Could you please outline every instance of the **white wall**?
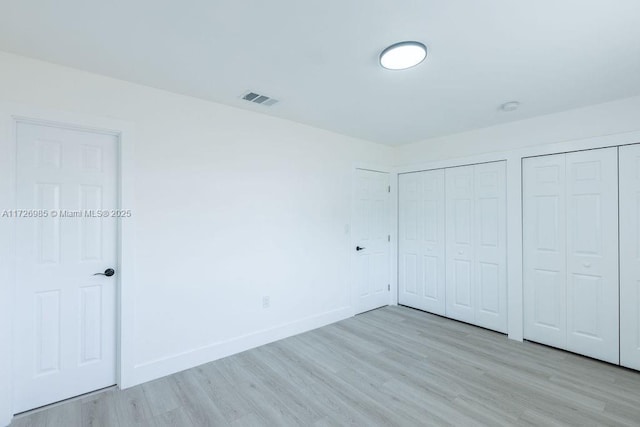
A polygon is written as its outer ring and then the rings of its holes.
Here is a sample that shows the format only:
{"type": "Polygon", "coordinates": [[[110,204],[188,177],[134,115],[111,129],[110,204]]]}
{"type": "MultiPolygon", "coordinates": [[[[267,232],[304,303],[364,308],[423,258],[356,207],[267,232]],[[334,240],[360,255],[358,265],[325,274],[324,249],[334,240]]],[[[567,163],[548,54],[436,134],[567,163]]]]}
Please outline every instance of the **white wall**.
{"type": "Polygon", "coordinates": [[[500,152],[551,143],[591,138],[640,130],[640,95],[620,100],[514,122],[500,125],[423,141],[398,147],[396,154],[396,165],[405,165],[470,156],[483,153],[500,152]]]}
{"type": "MultiPolygon", "coordinates": [[[[140,382],[351,315],[349,280],[349,237],[344,230],[351,218],[351,180],[354,163],[391,164],[391,148],[279,119],[8,54],[0,53],[0,101],[128,121],[135,126],[134,184],[135,258],[135,382],[140,382]],[[262,309],[262,296],[270,295],[271,309],[262,309]]],[[[0,316],[5,316],[7,277],[0,276],[0,316]]],[[[0,418],[6,412],[5,379],[0,376],[0,418]]],[[[0,342],[6,343],[7,322],[0,318],[0,342]]],[[[0,364],[5,369],[10,349],[2,345],[0,364]]],[[[7,182],[10,171],[0,167],[0,181],[7,182]]],[[[2,134],[0,144],[9,144],[2,134]]]]}

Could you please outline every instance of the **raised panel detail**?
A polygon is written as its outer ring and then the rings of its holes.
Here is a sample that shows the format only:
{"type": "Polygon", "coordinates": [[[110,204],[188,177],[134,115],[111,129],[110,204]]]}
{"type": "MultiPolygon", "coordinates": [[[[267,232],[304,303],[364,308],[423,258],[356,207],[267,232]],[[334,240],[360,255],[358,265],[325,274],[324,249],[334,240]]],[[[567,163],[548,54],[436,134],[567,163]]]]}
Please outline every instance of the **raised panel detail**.
{"type": "Polygon", "coordinates": [[[43,140],[38,140],[37,143],[36,153],[37,159],[36,163],[38,168],[45,169],[58,169],[61,167],[62,155],[61,143],[57,141],[43,140]]]}
{"type": "Polygon", "coordinates": [[[558,166],[550,165],[551,166],[535,167],[535,181],[540,184],[545,183],[557,183],[559,180],[559,174],[560,170],[558,166]]]}
{"type": "Polygon", "coordinates": [[[592,161],[590,162],[586,162],[574,163],[573,168],[575,176],[575,181],[600,181],[601,174],[600,170],[601,166],[601,161],[592,161]]]}
{"type": "Polygon", "coordinates": [[[432,299],[436,299],[439,297],[438,292],[438,278],[439,274],[438,267],[438,258],[434,256],[424,256],[423,263],[424,273],[424,296],[432,299]]]}
{"type": "Polygon", "coordinates": [[[370,279],[369,268],[370,256],[366,254],[362,254],[360,257],[356,257],[356,261],[357,265],[356,270],[358,275],[359,285],[359,294],[361,297],[369,295],[370,292],[368,283],[370,279]]]}
{"type": "Polygon", "coordinates": [[[403,193],[407,193],[410,197],[412,199],[416,199],[418,196],[418,183],[416,179],[415,174],[406,174],[407,177],[411,176],[411,179],[406,179],[408,180],[403,181],[404,183],[402,187],[402,191],[403,193]]]}
{"type": "Polygon", "coordinates": [[[404,238],[407,240],[417,240],[417,220],[418,222],[417,213],[417,200],[406,200],[405,228],[404,238]]]}
{"type": "Polygon", "coordinates": [[[499,234],[498,223],[499,214],[498,210],[499,202],[497,198],[483,198],[478,200],[480,220],[480,241],[478,245],[488,247],[497,247],[498,245],[499,234]]]}
{"type": "Polygon", "coordinates": [[[572,333],[581,335],[592,338],[600,339],[601,335],[599,318],[600,314],[600,302],[602,299],[602,278],[598,276],[593,276],[581,274],[572,274],[573,313],[572,326],[572,333]]]}
{"type": "Polygon", "coordinates": [[[465,176],[459,175],[455,177],[455,187],[460,190],[466,190],[470,188],[471,188],[471,180],[469,176],[465,176]]]}
{"type": "Polygon", "coordinates": [[[359,203],[359,213],[358,217],[360,222],[360,239],[364,241],[370,240],[371,236],[372,221],[370,217],[371,207],[372,205],[371,200],[361,200],[359,203]]]}
{"type": "Polygon", "coordinates": [[[600,194],[586,194],[584,195],[577,195],[573,196],[573,201],[577,215],[569,223],[573,230],[574,253],[586,255],[597,255],[601,254],[602,229],[600,194]]]}
{"type": "Polygon", "coordinates": [[[471,242],[470,233],[471,200],[465,199],[458,199],[454,201],[455,229],[455,243],[462,244],[467,244],[471,242]]]}
{"type": "Polygon", "coordinates": [[[466,307],[471,307],[471,300],[472,296],[471,285],[471,262],[464,260],[455,260],[454,265],[455,300],[453,304],[466,307]]]}
{"type": "Polygon", "coordinates": [[[102,344],[103,328],[102,321],[103,317],[102,308],[102,285],[82,287],[80,290],[80,314],[81,318],[80,349],[80,363],[84,364],[102,359],[102,344]]]}
{"type": "Polygon", "coordinates": [[[566,309],[560,306],[560,296],[559,294],[562,289],[562,283],[563,279],[557,271],[551,271],[536,269],[534,272],[533,290],[534,288],[534,308],[533,312],[534,316],[534,323],[539,326],[550,327],[548,328],[559,329],[561,316],[561,311],[566,309]]]}
{"type": "Polygon", "coordinates": [[[83,145],[81,151],[82,168],[87,171],[98,172],[102,172],[103,168],[103,153],[101,147],[87,145],[83,145]]]}
{"type": "Polygon", "coordinates": [[[478,285],[480,288],[480,310],[494,314],[498,314],[500,309],[499,302],[499,267],[497,264],[489,263],[480,263],[480,282],[478,285]]]}
{"type": "Polygon", "coordinates": [[[484,172],[479,174],[479,178],[478,183],[480,187],[495,188],[498,186],[498,174],[495,172],[484,172]]]}
{"type": "Polygon", "coordinates": [[[375,239],[381,239],[386,238],[388,231],[385,225],[386,221],[385,220],[386,215],[385,200],[378,199],[373,202],[373,214],[372,212],[373,220],[373,224],[372,237],[375,239]]]}
{"type": "MultiPolygon", "coordinates": [[[[38,219],[36,233],[37,255],[37,262],[41,264],[55,264],[59,262],[60,258],[60,222],[59,218],[47,217],[38,219]]],[[[57,184],[43,184],[36,184],[37,209],[46,210],[60,210],[60,186],[57,184]]]]}
{"type": "Polygon", "coordinates": [[[404,257],[405,283],[405,292],[412,294],[417,294],[417,256],[414,254],[405,254],[404,257]]]}
{"type": "Polygon", "coordinates": [[[61,345],[60,341],[61,337],[60,328],[60,291],[56,290],[54,291],[40,292],[35,295],[35,305],[36,303],[35,316],[36,326],[35,331],[36,335],[35,344],[35,375],[44,375],[58,372],[60,368],[60,353],[61,345]]]}
{"type": "Polygon", "coordinates": [[[427,242],[434,243],[437,241],[438,222],[438,205],[437,201],[433,200],[427,200],[424,204],[425,235],[423,239],[427,242]]]}
{"type": "MultiPolygon", "coordinates": [[[[83,261],[93,261],[102,259],[103,238],[102,234],[103,232],[102,228],[103,220],[85,215],[79,219],[80,221],[80,240],[81,244],[80,253],[80,259],[83,261]]],[[[84,210],[102,210],[102,188],[99,186],[90,186],[82,185],[80,188],[80,207],[84,210]]]]}
{"type": "Polygon", "coordinates": [[[385,265],[386,261],[386,254],[382,252],[378,252],[371,255],[369,262],[372,262],[371,269],[371,274],[374,276],[370,278],[372,290],[376,293],[381,292],[386,288],[387,284],[385,271],[387,266],[385,265]]]}
{"type": "Polygon", "coordinates": [[[540,251],[547,251],[558,252],[558,235],[559,231],[558,216],[558,196],[535,196],[536,214],[536,222],[535,220],[537,242],[536,243],[536,249],[540,251]]]}

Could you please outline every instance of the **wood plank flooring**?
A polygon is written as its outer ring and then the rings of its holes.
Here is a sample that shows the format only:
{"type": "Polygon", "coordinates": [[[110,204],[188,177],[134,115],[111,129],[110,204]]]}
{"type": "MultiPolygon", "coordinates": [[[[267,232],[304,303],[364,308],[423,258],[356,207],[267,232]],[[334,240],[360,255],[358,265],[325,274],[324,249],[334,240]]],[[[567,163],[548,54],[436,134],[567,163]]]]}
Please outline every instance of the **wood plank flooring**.
{"type": "Polygon", "coordinates": [[[385,307],[350,319],[122,391],[112,390],[73,400],[17,417],[11,427],[140,426],[255,426],[416,425],[499,426],[524,425],[640,425],[640,373],[532,343],[512,342],[503,335],[404,307],[385,307]]]}

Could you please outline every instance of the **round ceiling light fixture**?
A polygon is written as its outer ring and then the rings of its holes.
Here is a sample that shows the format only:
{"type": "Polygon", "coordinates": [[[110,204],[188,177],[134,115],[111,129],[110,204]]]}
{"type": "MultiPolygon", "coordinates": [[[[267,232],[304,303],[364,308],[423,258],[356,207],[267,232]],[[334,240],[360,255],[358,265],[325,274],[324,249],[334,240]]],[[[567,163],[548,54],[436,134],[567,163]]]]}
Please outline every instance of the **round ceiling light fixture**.
{"type": "Polygon", "coordinates": [[[511,112],[517,110],[521,104],[517,101],[511,101],[505,103],[500,106],[500,110],[504,112],[511,112]]]}
{"type": "Polygon", "coordinates": [[[425,45],[416,41],[404,41],[392,45],[383,50],[379,57],[380,65],[383,67],[390,70],[404,70],[415,66],[421,63],[427,56],[427,49],[425,45]]]}

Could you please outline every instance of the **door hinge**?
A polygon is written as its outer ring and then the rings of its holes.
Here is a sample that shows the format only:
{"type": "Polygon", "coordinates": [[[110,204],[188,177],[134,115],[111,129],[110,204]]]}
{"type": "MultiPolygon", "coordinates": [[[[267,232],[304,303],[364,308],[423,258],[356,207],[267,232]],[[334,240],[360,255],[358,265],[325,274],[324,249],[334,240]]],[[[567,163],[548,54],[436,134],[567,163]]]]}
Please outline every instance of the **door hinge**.
{"type": "Polygon", "coordinates": [[[388,291],[390,291],[390,284],[388,284],[388,291]]]}

